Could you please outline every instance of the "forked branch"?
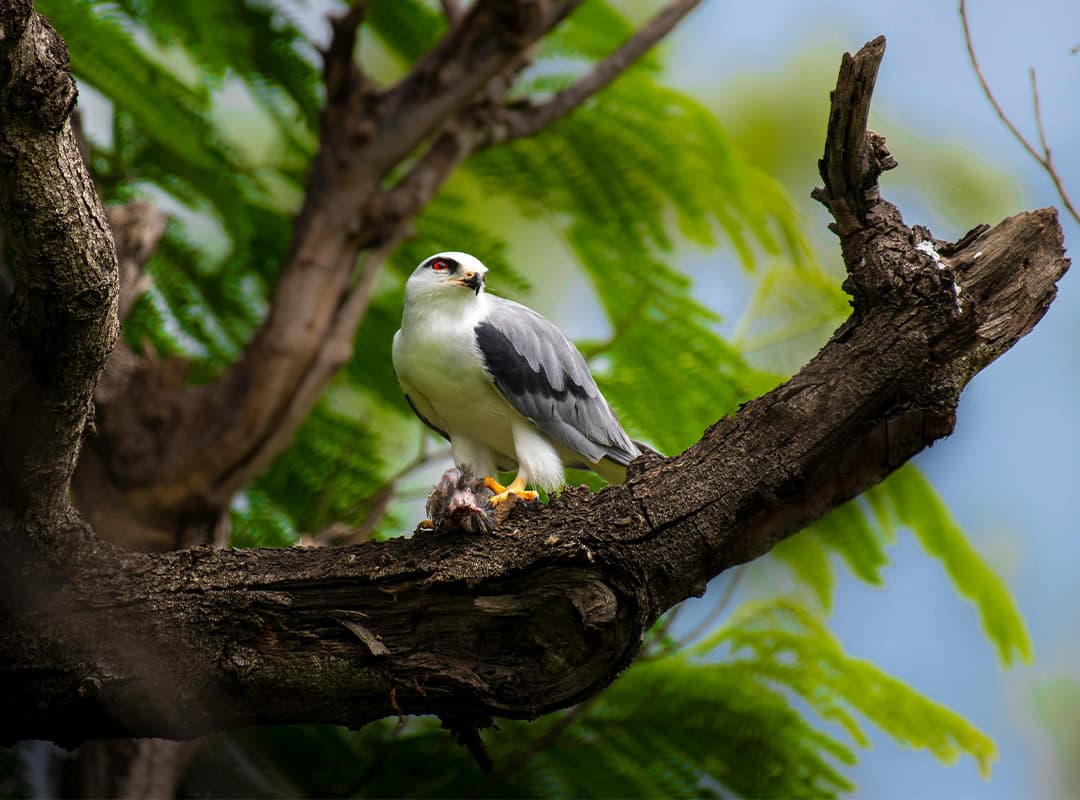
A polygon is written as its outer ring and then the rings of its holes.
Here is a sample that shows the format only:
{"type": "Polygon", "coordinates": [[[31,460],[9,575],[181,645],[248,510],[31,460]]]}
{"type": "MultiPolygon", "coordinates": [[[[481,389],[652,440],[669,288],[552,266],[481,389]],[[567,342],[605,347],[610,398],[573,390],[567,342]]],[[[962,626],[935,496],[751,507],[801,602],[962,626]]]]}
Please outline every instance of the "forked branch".
{"type": "Polygon", "coordinates": [[[583,77],[545,102],[506,110],[498,117],[499,123],[490,129],[490,143],[502,142],[533,135],[565,117],[610,84],[674,29],[677,24],[700,4],[701,0],[672,0],[643,25],[620,47],[596,65],[583,77]]]}

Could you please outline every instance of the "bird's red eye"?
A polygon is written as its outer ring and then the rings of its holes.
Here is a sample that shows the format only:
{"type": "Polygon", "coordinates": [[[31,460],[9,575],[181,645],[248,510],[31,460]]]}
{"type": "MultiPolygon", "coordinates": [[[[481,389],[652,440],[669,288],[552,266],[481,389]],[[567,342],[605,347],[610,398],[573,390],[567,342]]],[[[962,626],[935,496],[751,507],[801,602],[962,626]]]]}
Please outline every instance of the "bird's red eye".
{"type": "Polygon", "coordinates": [[[440,260],[432,263],[431,268],[435,271],[445,271],[449,268],[445,261],[440,260]]]}

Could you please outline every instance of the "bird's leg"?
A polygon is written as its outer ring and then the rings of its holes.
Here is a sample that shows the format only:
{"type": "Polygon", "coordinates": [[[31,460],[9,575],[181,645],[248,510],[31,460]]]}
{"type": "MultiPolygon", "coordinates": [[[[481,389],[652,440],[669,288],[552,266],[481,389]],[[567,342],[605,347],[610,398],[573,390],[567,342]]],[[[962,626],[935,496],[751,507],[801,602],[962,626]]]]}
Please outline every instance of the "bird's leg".
{"type": "Polygon", "coordinates": [[[537,491],[525,490],[526,483],[523,476],[519,475],[507,486],[503,486],[491,476],[485,476],[484,481],[485,486],[496,494],[488,500],[494,508],[507,501],[511,496],[531,503],[538,499],[537,491]]]}

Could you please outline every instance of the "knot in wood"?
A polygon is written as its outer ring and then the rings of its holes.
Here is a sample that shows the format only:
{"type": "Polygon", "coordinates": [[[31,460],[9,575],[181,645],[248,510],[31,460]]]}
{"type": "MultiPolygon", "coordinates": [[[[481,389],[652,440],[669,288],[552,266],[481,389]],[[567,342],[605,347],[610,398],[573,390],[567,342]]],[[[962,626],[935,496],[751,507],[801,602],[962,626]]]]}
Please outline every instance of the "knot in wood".
{"type": "Polygon", "coordinates": [[[614,592],[605,584],[598,581],[592,581],[584,585],[577,587],[570,592],[570,598],[571,602],[581,615],[583,624],[589,628],[597,628],[615,622],[618,611],[618,601],[614,592]]]}
{"type": "Polygon", "coordinates": [[[98,698],[102,694],[103,688],[103,684],[101,680],[94,676],[86,676],[80,680],[78,687],[78,694],[81,698],[88,699],[98,698]]]}

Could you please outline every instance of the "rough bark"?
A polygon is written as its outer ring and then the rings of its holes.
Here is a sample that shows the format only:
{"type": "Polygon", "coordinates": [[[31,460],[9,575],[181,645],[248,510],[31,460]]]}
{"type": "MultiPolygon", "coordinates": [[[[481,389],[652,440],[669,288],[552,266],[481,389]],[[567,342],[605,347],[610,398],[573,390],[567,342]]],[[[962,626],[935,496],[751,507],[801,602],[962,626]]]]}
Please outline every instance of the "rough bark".
{"type": "Polygon", "coordinates": [[[69,514],[57,538],[65,544],[51,559],[25,538],[11,536],[2,597],[7,616],[0,644],[0,677],[7,695],[0,741],[39,737],[72,744],[90,738],[124,735],[190,737],[229,726],[289,722],[332,722],[356,726],[390,714],[427,713],[475,725],[492,716],[531,717],[581,701],[609,684],[634,656],[644,631],[666,608],[703,591],[708,580],[725,569],[760,556],[781,539],[885,477],[914,454],[952,430],[959,393],[972,377],[1029,331],[1045,312],[1068,265],[1054,209],[1021,213],[950,246],[904,224],[898,211],[877,194],[876,175],[894,164],[881,138],[865,131],[866,110],[885,43],[877,39],[842,64],[822,167],[825,186],[814,194],[832,209],[848,268],[854,312],[816,357],[789,381],[709,428],[699,442],[675,458],[643,457],[632,463],[626,483],[595,494],[571,489],[545,507],[520,507],[490,536],[428,534],[343,548],[229,551],[200,548],[154,556],[121,551],[98,541],[80,518],[69,514]]]}
{"type": "Polygon", "coordinates": [[[67,506],[68,485],[90,409],[90,395],[116,337],[117,271],[114,248],[106,216],[82,161],[69,121],[77,90],[69,73],[66,47],[48,23],[35,13],[27,0],[0,4],[0,231],[9,251],[13,291],[0,322],[0,500],[0,526],[27,517],[58,520],[67,506]]]}

